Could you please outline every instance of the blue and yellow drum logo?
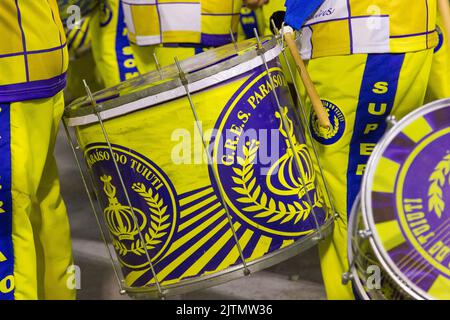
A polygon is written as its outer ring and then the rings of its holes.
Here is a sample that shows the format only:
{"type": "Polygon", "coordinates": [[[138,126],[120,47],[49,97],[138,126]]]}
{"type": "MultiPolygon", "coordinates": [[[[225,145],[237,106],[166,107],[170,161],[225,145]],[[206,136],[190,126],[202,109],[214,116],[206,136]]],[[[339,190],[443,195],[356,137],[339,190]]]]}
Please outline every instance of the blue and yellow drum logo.
{"type": "Polygon", "coordinates": [[[345,129],[345,119],[344,115],[340,109],[334,104],[328,101],[324,100],[322,102],[328,113],[330,122],[331,124],[330,128],[324,128],[320,126],[318,119],[314,112],[311,112],[310,119],[310,126],[313,137],[320,143],[326,145],[330,145],[336,143],[343,136],[345,129]]]}
{"type": "Polygon", "coordinates": [[[424,259],[437,270],[450,278],[450,241],[449,237],[450,227],[449,217],[450,193],[450,127],[431,134],[417,144],[411,153],[404,162],[399,174],[396,191],[397,213],[405,236],[420,254],[409,259],[417,262],[424,259]]]}
{"type": "Polygon", "coordinates": [[[118,146],[113,146],[113,152],[114,158],[120,172],[120,177],[117,172],[113,158],[107,146],[103,144],[88,145],[85,152],[87,164],[93,173],[98,187],[102,192],[98,195],[103,204],[105,221],[113,238],[113,243],[119,259],[124,266],[131,269],[139,269],[148,267],[147,251],[153,262],[157,261],[167,249],[174,232],[177,219],[178,206],[176,192],[168,177],[153,162],[141,155],[126,148],[118,146]]]}
{"type": "Polygon", "coordinates": [[[279,68],[271,68],[272,82],[267,76],[267,72],[260,70],[243,85],[226,106],[216,125],[218,132],[215,139],[213,156],[214,166],[218,176],[217,184],[215,183],[214,172],[210,172],[211,180],[216,189],[222,188],[227,205],[240,222],[271,237],[298,237],[312,232],[317,228],[316,219],[321,226],[326,218],[321,191],[316,186],[316,177],[312,159],[301,132],[301,125],[295,113],[284,75],[279,68]],[[282,110],[278,108],[273,91],[277,93],[282,110]]]}

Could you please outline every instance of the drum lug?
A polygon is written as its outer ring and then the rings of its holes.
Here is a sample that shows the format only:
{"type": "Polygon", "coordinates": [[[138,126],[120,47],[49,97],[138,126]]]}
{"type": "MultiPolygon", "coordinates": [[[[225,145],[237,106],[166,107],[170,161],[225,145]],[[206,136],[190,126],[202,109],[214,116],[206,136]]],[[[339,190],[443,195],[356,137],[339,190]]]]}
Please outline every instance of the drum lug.
{"type": "Polygon", "coordinates": [[[342,283],[343,285],[347,285],[350,281],[352,281],[354,277],[352,273],[350,272],[345,272],[347,273],[343,273],[342,278],[342,283]]]}
{"type": "Polygon", "coordinates": [[[398,122],[395,116],[393,115],[389,115],[386,119],[386,121],[388,125],[388,129],[390,129],[395,126],[398,122]]]}
{"type": "Polygon", "coordinates": [[[317,242],[322,240],[325,238],[321,235],[317,235],[312,238],[313,241],[317,241],[317,242]]]}
{"type": "Polygon", "coordinates": [[[359,237],[363,239],[366,239],[372,236],[372,231],[370,230],[359,230],[358,233],[359,237]]]}

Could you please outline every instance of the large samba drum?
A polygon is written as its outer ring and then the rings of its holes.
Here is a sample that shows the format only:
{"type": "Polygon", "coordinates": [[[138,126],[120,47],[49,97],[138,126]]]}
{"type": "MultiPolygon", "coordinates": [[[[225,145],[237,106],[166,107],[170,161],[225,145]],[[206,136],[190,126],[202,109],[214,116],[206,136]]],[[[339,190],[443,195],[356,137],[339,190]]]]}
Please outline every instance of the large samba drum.
{"type": "Polygon", "coordinates": [[[354,206],[349,231],[349,259],[351,263],[351,272],[343,277],[353,279],[354,286],[361,297],[365,299],[450,299],[450,216],[449,212],[450,200],[450,99],[435,102],[422,107],[393,125],[376,148],[369,162],[364,178],[360,198],[354,206]]]}
{"type": "Polygon", "coordinates": [[[265,39],[259,46],[252,40],[211,50],[178,63],[125,82],[117,86],[76,101],[66,109],[65,122],[76,130],[77,141],[82,151],[101,208],[103,224],[109,232],[120,269],[123,290],[133,296],[151,298],[188,292],[228,281],[281,262],[316,244],[331,231],[333,219],[329,201],[322,189],[324,184],[320,171],[316,172],[314,153],[307,147],[299,112],[294,106],[279,60],[282,51],[276,39],[265,39]]]}

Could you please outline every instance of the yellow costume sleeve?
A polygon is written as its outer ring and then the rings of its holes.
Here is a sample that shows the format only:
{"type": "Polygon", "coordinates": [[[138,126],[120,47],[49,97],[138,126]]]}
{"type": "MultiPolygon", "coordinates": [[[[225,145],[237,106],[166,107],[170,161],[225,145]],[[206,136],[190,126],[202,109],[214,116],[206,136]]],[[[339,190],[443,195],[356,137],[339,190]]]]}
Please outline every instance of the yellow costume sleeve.
{"type": "Polygon", "coordinates": [[[4,0],[1,5],[0,16],[0,38],[9,40],[0,42],[0,74],[9,76],[0,77],[0,102],[9,102],[50,97],[62,90],[65,85],[65,74],[68,64],[68,56],[64,31],[60,18],[56,0],[40,0],[28,1],[4,0]]]}

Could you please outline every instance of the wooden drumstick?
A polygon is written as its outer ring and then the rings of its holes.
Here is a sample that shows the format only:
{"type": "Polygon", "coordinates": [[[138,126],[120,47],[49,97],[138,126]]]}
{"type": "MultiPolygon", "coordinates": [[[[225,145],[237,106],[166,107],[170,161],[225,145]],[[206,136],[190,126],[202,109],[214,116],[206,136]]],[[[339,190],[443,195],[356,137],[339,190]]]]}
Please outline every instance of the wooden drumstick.
{"type": "Polygon", "coordinates": [[[284,26],[283,33],[288,47],[293,57],[297,67],[299,73],[307,93],[310,98],[314,111],[318,117],[319,123],[322,127],[327,128],[331,126],[327,112],[323,105],[321,100],[315,87],[308,73],[305,65],[301,57],[293,36],[294,32],[292,28],[284,26]]]}
{"type": "Polygon", "coordinates": [[[447,38],[450,46],[450,7],[449,0],[439,0],[438,5],[439,3],[439,10],[445,30],[447,38]]]}

